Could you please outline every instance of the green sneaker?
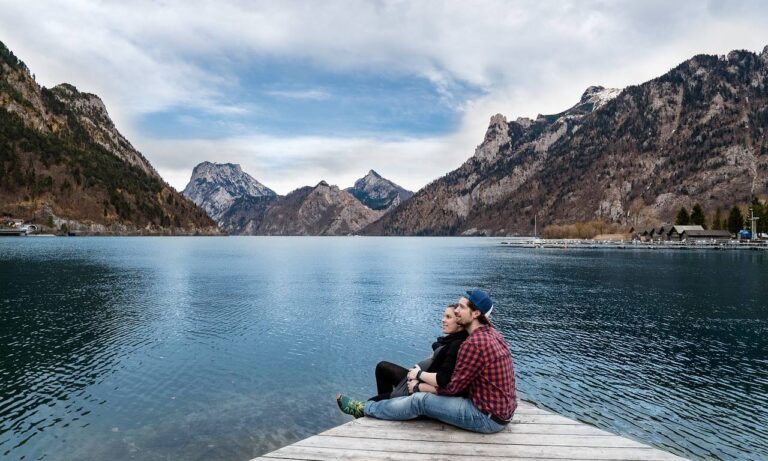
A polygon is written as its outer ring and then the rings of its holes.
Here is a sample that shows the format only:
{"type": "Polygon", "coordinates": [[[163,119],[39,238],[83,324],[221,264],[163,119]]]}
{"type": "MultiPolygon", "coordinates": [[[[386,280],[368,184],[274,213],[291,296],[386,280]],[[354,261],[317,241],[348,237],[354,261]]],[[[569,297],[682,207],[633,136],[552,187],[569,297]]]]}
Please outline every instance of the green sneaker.
{"type": "Polygon", "coordinates": [[[364,403],[360,401],[352,399],[346,396],[339,394],[337,394],[336,398],[337,404],[341,411],[346,414],[353,416],[355,418],[359,418],[364,416],[364,403]]]}

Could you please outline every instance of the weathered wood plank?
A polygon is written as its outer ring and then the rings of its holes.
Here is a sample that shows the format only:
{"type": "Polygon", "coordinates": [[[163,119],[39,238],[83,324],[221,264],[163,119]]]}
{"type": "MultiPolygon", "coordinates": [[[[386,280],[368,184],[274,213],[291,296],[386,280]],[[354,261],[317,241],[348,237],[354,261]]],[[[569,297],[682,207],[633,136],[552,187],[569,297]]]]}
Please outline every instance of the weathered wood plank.
{"type": "Polygon", "coordinates": [[[443,442],[450,442],[459,443],[470,442],[492,444],[517,445],[568,446],[628,448],[645,448],[644,444],[625,438],[607,435],[571,435],[549,434],[522,434],[505,432],[497,434],[475,434],[459,430],[414,430],[402,427],[397,429],[393,428],[362,426],[340,426],[320,434],[324,436],[331,436],[356,438],[443,442]]]}
{"type": "Polygon", "coordinates": [[[592,459],[607,460],[625,459],[630,460],[655,461],[678,460],[674,455],[650,448],[614,448],[558,446],[494,445],[466,442],[461,443],[372,439],[350,439],[345,437],[325,436],[315,436],[298,442],[293,446],[346,450],[354,449],[357,447],[371,451],[431,454],[445,456],[461,455],[465,456],[546,458],[576,460],[592,459]]]}
{"type": "MultiPolygon", "coordinates": [[[[505,428],[499,433],[557,434],[568,435],[600,435],[616,437],[615,435],[586,424],[570,425],[557,425],[512,423],[505,428]]],[[[410,430],[432,430],[459,431],[466,432],[452,426],[439,422],[427,420],[395,421],[385,421],[366,417],[345,424],[348,425],[356,425],[385,428],[389,427],[394,428],[404,428],[410,430]],[[439,429],[433,429],[436,425],[439,429]]]]}
{"type": "MultiPolygon", "coordinates": [[[[558,425],[571,425],[576,426],[585,424],[580,422],[568,419],[561,416],[552,414],[546,415],[521,415],[515,414],[509,426],[507,427],[522,424],[535,424],[558,425]]],[[[361,418],[360,420],[379,421],[374,418],[361,418]]]]}
{"type": "MultiPolygon", "coordinates": [[[[385,452],[369,450],[343,450],[292,445],[252,460],[290,460],[313,461],[338,460],[351,461],[400,461],[404,460],[413,461],[446,461],[446,455],[441,455],[405,452],[385,452]]],[[[450,461],[480,461],[484,460],[495,461],[563,461],[558,458],[536,458],[456,455],[449,457],[450,461]]],[[[578,460],[582,461],[600,461],[598,460],[578,460]]]]}
{"type": "Polygon", "coordinates": [[[516,414],[552,414],[552,412],[548,410],[541,408],[537,407],[534,405],[527,402],[519,401],[516,411],[516,414]]]}

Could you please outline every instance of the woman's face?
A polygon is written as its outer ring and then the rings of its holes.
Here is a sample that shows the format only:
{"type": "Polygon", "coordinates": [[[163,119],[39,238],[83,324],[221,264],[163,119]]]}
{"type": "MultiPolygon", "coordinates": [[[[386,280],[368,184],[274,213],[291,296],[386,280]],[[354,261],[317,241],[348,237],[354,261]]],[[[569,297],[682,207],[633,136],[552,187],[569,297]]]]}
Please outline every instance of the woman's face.
{"type": "Polygon", "coordinates": [[[442,320],[442,330],[444,334],[449,334],[456,333],[462,330],[462,327],[458,324],[454,309],[450,307],[445,309],[444,314],[442,320]]]}

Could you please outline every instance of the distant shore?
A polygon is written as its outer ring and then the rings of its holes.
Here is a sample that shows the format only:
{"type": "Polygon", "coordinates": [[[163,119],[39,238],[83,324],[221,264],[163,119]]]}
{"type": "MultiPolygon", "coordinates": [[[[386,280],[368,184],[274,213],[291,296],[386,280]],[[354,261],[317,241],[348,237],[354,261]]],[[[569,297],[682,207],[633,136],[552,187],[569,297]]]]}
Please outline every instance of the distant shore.
{"type": "Polygon", "coordinates": [[[645,242],[637,240],[633,241],[621,241],[578,239],[541,239],[532,237],[528,239],[520,238],[502,241],[501,245],[519,248],[542,248],[565,249],[599,249],[660,250],[768,250],[768,241],[741,241],[737,240],[725,241],[696,241],[690,242],[682,241],[665,241],[645,242]]]}

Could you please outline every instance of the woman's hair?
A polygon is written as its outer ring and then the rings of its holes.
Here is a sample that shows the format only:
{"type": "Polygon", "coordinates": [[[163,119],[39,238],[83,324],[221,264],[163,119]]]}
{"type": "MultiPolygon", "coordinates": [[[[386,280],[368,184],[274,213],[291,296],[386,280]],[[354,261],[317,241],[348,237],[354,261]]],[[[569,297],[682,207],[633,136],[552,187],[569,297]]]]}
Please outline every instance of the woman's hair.
{"type": "Polygon", "coordinates": [[[452,303],[445,307],[449,308],[453,308],[454,309],[458,307],[458,303],[452,303]]]}
{"type": "MultiPolygon", "coordinates": [[[[489,324],[489,321],[487,317],[481,312],[480,313],[480,314],[477,318],[480,324],[485,325],[489,324]]],[[[479,311],[477,307],[471,300],[467,299],[467,304],[471,311],[479,311]]]]}

